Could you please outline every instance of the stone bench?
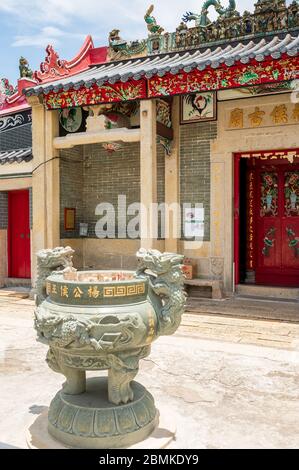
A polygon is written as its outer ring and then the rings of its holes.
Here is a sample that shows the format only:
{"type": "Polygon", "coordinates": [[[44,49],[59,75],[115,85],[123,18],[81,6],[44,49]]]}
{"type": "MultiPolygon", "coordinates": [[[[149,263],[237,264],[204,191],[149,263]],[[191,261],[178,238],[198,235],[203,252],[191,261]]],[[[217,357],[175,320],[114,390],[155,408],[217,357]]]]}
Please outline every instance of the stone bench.
{"type": "Polygon", "coordinates": [[[212,299],[215,300],[221,300],[224,298],[223,291],[223,285],[222,281],[218,280],[206,279],[199,279],[187,280],[187,278],[184,282],[185,286],[200,287],[211,287],[212,289],[212,299]]]}

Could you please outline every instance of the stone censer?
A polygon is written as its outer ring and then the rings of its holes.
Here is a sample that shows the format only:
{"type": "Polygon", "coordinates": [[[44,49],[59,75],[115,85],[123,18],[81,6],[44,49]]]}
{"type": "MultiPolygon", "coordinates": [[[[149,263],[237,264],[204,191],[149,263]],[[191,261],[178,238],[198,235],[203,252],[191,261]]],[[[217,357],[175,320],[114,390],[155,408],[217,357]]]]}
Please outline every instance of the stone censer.
{"type": "Polygon", "coordinates": [[[65,375],[66,381],[51,403],[48,415],[48,431],[53,438],[67,446],[83,448],[119,448],[131,446],[148,438],[159,425],[159,415],[152,396],[143,386],[134,381],[139,369],[139,361],[150,354],[151,343],[160,336],[173,334],[179,326],[185,303],[184,280],[181,268],[182,256],[174,254],[142,249],[137,253],[138,271],[99,271],[77,272],[72,265],[73,250],[69,247],[41,251],[37,254],[38,271],[35,324],[39,340],[48,344],[47,363],[52,370],[65,375]],[[102,371],[108,370],[108,378],[97,377],[86,380],[86,371],[102,371]]]}

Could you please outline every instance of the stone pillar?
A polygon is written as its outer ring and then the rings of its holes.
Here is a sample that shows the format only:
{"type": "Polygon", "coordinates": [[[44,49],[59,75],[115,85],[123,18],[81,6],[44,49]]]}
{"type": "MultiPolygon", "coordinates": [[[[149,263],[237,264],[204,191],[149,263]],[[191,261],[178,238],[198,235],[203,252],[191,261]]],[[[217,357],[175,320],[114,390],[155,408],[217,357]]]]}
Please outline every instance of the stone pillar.
{"type": "Polygon", "coordinates": [[[180,97],[176,96],[173,100],[172,113],[172,122],[174,134],[171,156],[165,158],[165,203],[169,209],[166,221],[165,220],[166,231],[169,235],[165,240],[165,251],[172,252],[179,252],[179,245],[181,225],[180,208],[180,97]]]}
{"type": "Polygon", "coordinates": [[[232,205],[232,189],[229,184],[232,180],[232,160],[231,155],[218,155],[212,153],[211,158],[211,239],[210,262],[211,276],[216,279],[224,279],[224,291],[231,291],[231,287],[233,282],[233,274],[232,265],[226,261],[231,259],[233,249],[232,240],[233,214],[229,209],[232,205]]]}
{"type": "Polygon", "coordinates": [[[59,128],[58,111],[47,111],[45,118],[45,135],[46,157],[46,161],[51,160],[46,165],[46,197],[47,203],[46,207],[47,215],[47,248],[53,248],[60,245],[60,176],[59,171],[60,167],[59,164],[59,151],[54,149],[53,143],[53,139],[59,135],[59,128]]]}
{"type": "Polygon", "coordinates": [[[141,237],[141,246],[148,249],[155,247],[157,242],[157,220],[152,210],[152,204],[157,202],[157,144],[156,140],[157,136],[156,125],[156,100],[145,100],[140,103],[141,108],[140,113],[141,141],[140,145],[141,197],[141,204],[146,210],[142,210],[140,219],[141,237]]]}
{"type": "Polygon", "coordinates": [[[57,152],[53,146],[53,138],[58,135],[58,125],[57,112],[51,112],[46,110],[38,97],[31,97],[27,100],[32,107],[32,136],[33,158],[32,193],[32,204],[33,218],[32,241],[31,245],[32,253],[31,260],[32,278],[32,285],[34,288],[36,279],[36,252],[45,248],[52,248],[58,245],[60,236],[59,231],[59,160],[52,160],[57,156],[57,152]]]}

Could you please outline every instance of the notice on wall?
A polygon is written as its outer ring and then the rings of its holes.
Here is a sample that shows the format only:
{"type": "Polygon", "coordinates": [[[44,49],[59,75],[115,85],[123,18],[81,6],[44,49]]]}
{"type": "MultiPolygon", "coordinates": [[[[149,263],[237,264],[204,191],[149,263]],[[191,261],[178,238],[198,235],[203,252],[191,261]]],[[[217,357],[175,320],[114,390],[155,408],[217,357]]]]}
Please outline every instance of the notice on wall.
{"type": "Polygon", "coordinates": [[[201,241],[204,237],[204,208],[185,208],[184,213],[184,234],[186,238],[201,239],[201,241]]]}

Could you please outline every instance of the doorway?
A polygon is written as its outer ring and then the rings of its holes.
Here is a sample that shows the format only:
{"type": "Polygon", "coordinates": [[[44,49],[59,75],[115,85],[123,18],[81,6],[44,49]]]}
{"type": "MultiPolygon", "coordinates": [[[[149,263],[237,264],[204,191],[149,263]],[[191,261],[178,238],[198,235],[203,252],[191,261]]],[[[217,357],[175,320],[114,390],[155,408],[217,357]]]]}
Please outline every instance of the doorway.
{"type": "Polygon", "coordinates": [[[21,190],[19,191],[10,191],[8,194],[8,274],[10,278],[31,278],[30,231],[30,221],[29,190],[21,190]]]}
{"type": "Polygon", "coordinates": [[[287,159],[283,152],[269,152],[258,154],[236,156],[235,171],[235,249],[236,283],[254,284],[267,286],[294,287],[299,287],[299,159],[295,157],[291,161],[287,159]]]}

